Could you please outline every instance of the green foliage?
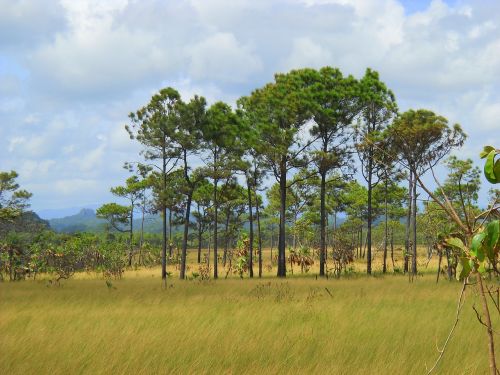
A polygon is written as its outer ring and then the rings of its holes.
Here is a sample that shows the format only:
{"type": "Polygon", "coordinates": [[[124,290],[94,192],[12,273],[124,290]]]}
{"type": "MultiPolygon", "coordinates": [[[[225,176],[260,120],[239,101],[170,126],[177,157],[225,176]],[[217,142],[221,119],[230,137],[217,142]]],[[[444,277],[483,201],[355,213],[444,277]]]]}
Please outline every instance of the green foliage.
{"type": "Polygon", "coordinates": [[[116,230],[122,232],[126,230],[122,227],[129,223],[131,219],[131,212],[132,208],[130,206],[126,206],[120,205],[116,203],[108,203],[103,205],[96,210],[96,217],[107,220],[110,226],[116,230]]]}
{"type": "Polygon", "coordinates": [[[16,171],[4,172],[0,172],[0,223],[3,221],[10,221],[21,215],[22,211],[29,206],[28,201],[31,198],[32,194],[19,188],[19,185],[16,181],[18,175],[16,171]]]}
{"type": "Polygon", "coordinates": [[[418,175],[420,175],[434,165],[450,152],[450,149],[461,146],[464,142],[466,137],[459,124],[456,124],[450,127],[447,119],[428,110],[421,109],[419,110],[409,110],[398,116],[388,130],[388,135],[395,150],[398,153],[403,157],[411,170],[418,175]]]}
{"type": "MultiPolygon", "coordinates": [[[[478,272],[481,274],[492,272],[499,273],[497,268],[500,249],[500,220],[492,220],[477,228],[479,229],[471,236],[469,247],[460,239],[456,237],[452,237],[447,240],[448,244],[459,250],[460,254],[460,262],[462,266],[462,270],[459,276],[462,279],[469,276],[473,272],[478,272]]],[[[496,183],[496,173],[494,170],[494,157],[499,151],[490,146],[486,146],[480,156],[483,158],[486,157],[484,173],[490,182],[496,183]],[[488,167],[485,166],[489,163],[488,167]]],[[[489,214],[498,210],[494,205],[486,212],[489,214]]]]}
{"type": "Polygon", "coordinates": [[[489,182],[493,184],[500,183],[500,158],[496,159],[497,156],[500,155],[500,150],[495,148],[491,146],[485,146],[483,150],[480,154],[480,158],[485,158],[484,170],[484,174],[486,178],[489,182]]]}

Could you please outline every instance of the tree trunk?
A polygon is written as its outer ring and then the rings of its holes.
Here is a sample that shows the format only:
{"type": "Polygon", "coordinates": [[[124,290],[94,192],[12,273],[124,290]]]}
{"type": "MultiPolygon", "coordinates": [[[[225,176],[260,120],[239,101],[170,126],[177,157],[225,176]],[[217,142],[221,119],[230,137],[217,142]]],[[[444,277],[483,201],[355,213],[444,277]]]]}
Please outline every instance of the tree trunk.
{"type": "Polygon", "coordinates": [[[367,216],[368,214],[367,223],[367,274],[372,274],[372,238],[371,234],[372,230],[372,189],[373,191],[372,182],[372,174],[373,162],[371,153],[370,152],[368,163],[368,188],[367,211],[367,216]]]}
{"type": "Polygon", "coordinates": [[[386,273],[387,269],[386,260],[387,260],[387,256],[388,228],[388,213],[387,190],[388,190],[387,186],[388,182],[387,180],[387,176],[386,176],[384,188],[385,197],[384,201],[385,205],[385,215],[384,213],[385,219],[385,231],[384,244],[383,265],[383,273],[386,273]]]}
{"type": "Polygon", "coordinates": [[[162,207],[162,230],[163,234],[162,245],[162,280],[166,280],[167,274],[166,267],[167,269],[167,258],[166,254],[167,250],[167,242],[166,211],[166,207],[162,207]]]}
{"type": "Polygon", "coordinates": [[[497,369],[495,356],[494,343],[494,339],[492,325],[489,310],[482,278],[480,273],[477,273],[477,280],[480,288],[480,292],[481,300],[483,307],[483,312],[485,316],[486,322],[485,324],[487,328],[488,339],[489,359],[490,375],[497,375],[497,369]]]}
{"type": "MultiPolygon", "coordinates": [[[[257,200],[256,205],[256,213],[257,225],[258,245],[258,259],[259,269],[258,274],[259,272],[259,278],[263,277],[262,276],[262,244],[261,229],[260,216],[259,203],[257,200]]],[[[257,194],[256,197],[257,199],[257,194]]]]}
{"type": "Polygon", "coordinates": [[[413,276],[417,276],[417,225],[416,221],[417,209],[417,199],[416,188],[417,186],[416,181],[417,183],[416,178],[414,178],[413,185],[413,198],[412,213],[413,235],[412,248],[413,252],[412,267],[412,272],[413,276]]]}
{"type": "Polygon", "coordinates": [[[198,219],[199,219],[198,226],[198,246],[197,263],[199,264],[201,263],[201,259],[202,239],[202,233],[201,216],[200,212],[199,205],[197,205],[198,219]]]}
{"type": "Polygon", "coordinates": [[[323,277],[325,274],[325,258],[326,236],[326,215],[325,198],[326,194],[325,190],[326,186],[326,172],[321,172],[320,198],[320,268],[319,275],[323,277]]]}
{"type": "Polygon", "coordinates": [[[442,255],[442,251],[439,251],[438,268],[436,280],[436,283],[440,282],[439,281],[439,279],[441,271],[442,255]]]}
{"type": "Polygon", "coordinates": [[[286,267],[285,244],[286,236],[285,232],[286,224],[285,226],[286,216],[286,192],[287,188],[286,184],[287,182],[286,178],[287,173],[286,168],[286,157],[282,156],[280,167],[280,217],[279,230],[278,253],[278,268],[277,277],[286,277],[286,267]]]}
{"type": "Polygon", "coordinates": [[[188,192],[185,215],[184,230],[182,246],[181,263],[180,275],[180,279],[185,279],[186,265],[187,251],[188,235],[189,231],[190,213],[192,197],[192,191],[188,192]]]}
{"type": "Polygon", "coordinates": [[[409,269],[408,264],[408,256],[410,252],[410,225],[413,201],[412,197],[413,195],[413,175],[410,170],[409,181],[409,186],[408,190],[409,194],[408,201],[408,206],[406,226],[405,239],[405,246],[404,269],[404,273],[408,272],[409,269]]]}
{"type": "Polygon", "coordinates": [[[391,246],[391,255],[392,269],[394,273],[395,264],[394,259],[394,229],[395,228],[391,227],[391,238],[390,242],[391,246]]]}
{"type": "MultiPolygon", "coordinates": [[[[167,258],[166,253],[167,239],[166,208],[165,203],[162,199],[162,270],[161,275],[162,273],[162,279],[166,285],[167,271],[167,258]]],[[[164,148],[163,152],[162,175],[163,190],[165,193],[167,184],[166,181],[166,151],[164,148]]]]}
{"type": "Polygon", "coordinates": [[[172,211],[173,210],[169,209],[169,255],[170,257],[173,255],[172,231],[172,211]]]}
{"type": "Polygon", "coordinates": [[[249,270],[249,275],[252,279],[253,277],[253,243],[254,239],[253,224],[253,220],[252,197],[252,193],[251,184],[248,177],[247,178],[247,193],[248,197],[249,217],[249,260],[248,264],[249,270]]]}
{"type": "Polygon", "coordinates": [[[130,226],[129,230],[130,230],[129,240],[130,244],[128,261],[128,265],[130,268],[132,264],[133,248],[133,203],[132,206],[130,218],[130,226]]]}
{"type": "MultiPolygon", "coordinates": [[[[214,243],[213,247],[214,253],[214,279],[218,279],[218,202],[217,191],[218,179],[214,178],[214,219],[213,241],[214,243]]],[[[216,160],[216,155],[214,158],[214,163],[216,160]]],[[[215,163],[214,166],[215,169],[215,163]]]]}
{"type": "Polygon", "coordinates": [[[226,214],[225,231],[225,240],[223,258],[223,265],[225,268],[227,260],[227,255],[229,240],[229,233],[228,229],[229,227],[230,213],[228,210],[226,214]]]}

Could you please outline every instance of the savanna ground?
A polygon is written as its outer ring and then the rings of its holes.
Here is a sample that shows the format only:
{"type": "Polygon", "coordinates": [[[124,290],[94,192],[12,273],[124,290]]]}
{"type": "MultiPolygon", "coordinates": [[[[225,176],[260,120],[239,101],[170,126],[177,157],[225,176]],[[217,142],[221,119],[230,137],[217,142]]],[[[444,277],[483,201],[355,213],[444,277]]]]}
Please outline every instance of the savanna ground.
{"type": "MultiPolygon", "coordinates": [[[[404,374],[425,374],[437,357],[436,345],[441,346],[454,320],[460,283],[443,280],[436,286],[435,277],[436,263],[433,259],[428,267],[422,253],[421,268],[424,273],[409,284],[408,276],[378,273],[372,277],[356,274],[339,279],[317,280],[314,268],[306,275],[300,275],[300,268],[295,266],[294,276],[281,281],[272,276],[276,269],[266,271],[264,279],[241,280],[235,276],[215,281],[179,280],[173,275],[166,289],[162,286],[159,269],[128,270],[122,279],[107,284],[103,279],[91,274],[82,274],[56,285],[43,278],[33,281],[0,284],[0,374],[72,374],[79,373],[108,374],[127,373],[136,374],[177,373],[182,374],[257,373],[404,374]]],[[[471,306],[481,306],[473,288],[469,288],[457,329],[436,372],[440,374],[488,374],[486,335],[471,306]]],[[[189,276],[197,267],[192,252],[189,276]]],[[[380,253],[376,253],[376,269],[380,269],[380,253]]],[[[500,320],[496,315],[494,323],[498,328],[500,320]]],[[[264,264],[268,264],[269,255],[266,251],[264,264]]],[[[363,267],[361,261],[356,266],[360,271],[363,267]]]]}

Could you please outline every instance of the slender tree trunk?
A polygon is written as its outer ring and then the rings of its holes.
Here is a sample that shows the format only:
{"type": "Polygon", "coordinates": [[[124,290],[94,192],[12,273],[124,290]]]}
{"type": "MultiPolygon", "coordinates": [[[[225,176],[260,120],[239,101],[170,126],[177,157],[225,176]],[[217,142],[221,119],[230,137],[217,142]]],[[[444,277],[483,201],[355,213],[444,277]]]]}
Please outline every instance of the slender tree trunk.
{"type": "Polygon", "coordinates": [[[438,261],[438,269],[437,273],[436,282],[437,284],[439,281],[439,279],[441,271],[442,255],[442,251],[439,251],[438,256],[439,256],[438,261]]]}
{"type": "MultiPolygon", "coordinates": [[[[214,177],[214,193],[213,197],[214,201],[214,222],[213,239],[214,243],[213,247],[214,253],[214,279],[218,279],[218,202],[217,191],[218,179],[214,177]]],[[[216,155],[214,158],[214,164],[216,161],[216,155]]],[[[215,163],[214,166],[215,169],[215,163]]]]}
{"type": "Polygon", "coordinates": [[[249,178],[247,176],[247,192],[248,196],[249,218],[249,265],[248,263],[249,271],[249,275],[252,279],[253,277],[253,245],[254,239],[253,224],[253,220],[252,197],[252,192],[251,185],[249,181],[249,178]]]}
{"type": "Polygon", "coordinates": [[[395,228],[391,227],[391,238],[390,242],[391,246],[391,255],[392,269],[394,273],[395,264],[394,259],[394,229],[395,228]]]}
{"type": "Polygon", "coordinates": [[[278,254],[278,268],[277,277],[286,277],[286,258],[285,253],[286,243],[285,245],[286,235],[285,231],[286,225],[285,226],[286,217],[286,192],[287,188],[286,184],[287,182],[286,177],[286,157],[283,155],[280,165],[280,216],[279,231],[278,254]]]}
{"type": "Polygon", "coordinates": [[[140,211],[142,211],[141,224],[140,244],[140,249],[142,250],[144,239],[144,228],[145,216],[145,212],[144,208],[140,211]]]}
{"type": "Polygon", "coordinates": [[[199,205],[197,205],[198,219],[198,246],[197,263],[199,264],[201,263],[201,259],[202,239],[202,234],[201,215],[199,205]]]}
{"type": "Polygon", "coordinates": [[[367,275],[372,273],[372,230],[372,192],[373,188],[372,183],[372,176],[373,162],[371,152],[370,154],[368,164],[368,186],[367,213],[368,217],[367,224],[367,275]]]}
{"type": "Polygon", "coordinates": [[[491,320],[490,314],[486,297],[482,278],[480,273],[477,273],[477,280],[480,288],[480,292],[481,300],[483,307],[483,312],[485,316],[488,338],[489,361],[490,373],[492,375],[497,375],[497,369],[495,355],[493,330],[491,320]]]}
{"type": "Polygon", "coordinates": [[[262,276],[262,238],[261,233],[262,235],[261,229],[260,214],[259,203],[257,200],[256,205],[256,214],[257,224],[258,244],[258,259],[259,269],[258,274],[259,272],[259,278],[263,277],[262,276]]]}
{"type": "Polygon", "coordinates": [[[409,194],[408,201],[408,206],[406,226],[405,241],[405,246],[404,269],[404,273],[408,272],[409,269],[408,264],[408,256],[410,252],[410,229],[413,200],[412,195],[413,197],[413,175],[410,169],[409,182],[409,186],[408,190],[409,194]]]}
{"type": "Polygon", "coordinates": [[[186,266],[187,250],[188,237],[190,217],[190,213],[192,197],[192,191],[190,191],[187,196],[186,210],[185,214],[184,231],[182,247],[181,262],[180,279],[185,279],[186,266]]]}
{"type": "Polygon", "coordinates": [[[130,229],[129,239],[130,245],[128,261],[128,265],[130,268],[132,264],[133,248],[133,209],[132,207],[130,218],[130,226],[129,231],[130,229]]]}
{"type": "Polygon", "coordinates": [[[329,238],[329,216],[327,213],[325,219],[326,220],[325,235],[325,266],[326,268],[326,263],[328,260],[328,248],[330,243],[329,238]]]}
{"type": "MultiPolygon", "coordinates": [[[[167,235],[166,212],[166,208],[165,203],[162,199],[162,270],[161,275],[162,273],[162,278],[166,286],[167,270],[167,258],[166,254],[167,240],[167,235]]],[[[163,152],[162,179],[163,185],[163,191],[166,191],[166,162],[165,149],[163,152]]]]}
{"type": "Polygon", "coordinates": [[[167,249],[167,240],[166,213],[166,209],[164,206],[162,209],[162,230],[163,234],[162,245],[162,280],[166,280],[167,274],[167,255],[166,257],[167,249]]]}
{"type": "Polygon", "coordinates": [[[412,208],[413,240],[413,244],[412,248],[413,252],[412,267],[412,272],[415,277],[417,274],[417,225],[416,221],[417,209],[417,197],[416,188],[417,186],[416,181],[417,183],[416,178],[414,178],[413,185],[413,203],[412,208]]]}
{"type": "Polygon", "coordinates": [[[323,277],[325,274],[325,258],[326,236],[326,213],[325,200],[326,194],[325,190],[326,186],[326,172],[322,171],[321,174],[320,197],[320,268],[319,275],[323,277]]]}
{"type": "Polygon", "coordinates": [[[383,273],[386,273],[387,269],[386,261],[387,259],[388,229],[388,210],[387,193],[388,189],[387,186],[388,182],[387,179],[387,175],[384,182],[384,190],[385,195],[384,199],[385,207],[385,229],[384,245],[383,264],[383,273]]]}
{"type": "Polygon", "coordinates": [[[223,264],[225,268],[227,260],[227,255],[229,240],[229,227],[230,213],[228,210],[226,213],[225,232],[225,240],[223,258],[223,264]]]}
{"type": "Polygon", "coordinates": [[[172,211],[170,207],[169,212],[169,256],[171,257],[173,254],[173,250],[172,233],[172,211]]]}

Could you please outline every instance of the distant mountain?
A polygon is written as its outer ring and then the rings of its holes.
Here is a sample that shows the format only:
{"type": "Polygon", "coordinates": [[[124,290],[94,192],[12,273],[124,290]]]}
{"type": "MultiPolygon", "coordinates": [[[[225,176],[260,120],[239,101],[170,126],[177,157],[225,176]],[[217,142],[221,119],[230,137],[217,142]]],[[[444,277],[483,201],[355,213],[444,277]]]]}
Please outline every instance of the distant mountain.
{"type": "MultiPolygon", "coordinates": [[[[94,210],[86,208],[81,210],[76,214],[67,216],[60,218],[54,218],[49,220],[51,228],[57,232],[67,233],[82,232],[89,232],[96,233],[105,231],[107,223],[105,220],[97,218],[94,210]]],[[[144,227],[144,231],[147,233],[161,233],[161,218],[157,215],[149,215],[145,218],[144,227]]],[[[141,218],[136,218],[134,221],[134,232],[139,231],[141,226],[141,218]]]]}
{"type": "Polygon", "coordinates": [[[76,214],[59,218],[53,218],[49,220],[51,228],[57,232],[67,233],[82,232],[101,232],[105,230],[106,221],[97,218],[93,209],[86,208],[82,209],[76,214]]]}
{"type": "Polygon", "coordinates": [[[49,222],[40,218],[36,213],[32,211],[24,212],[17,218],[13,222],[2,223],[0,226],[0,235],[4,235],[9,232],[26,233],[30,233],[34,234],[47,229],[50,229],[49,222]]]}
{"type": "Polygon", "coordinates": [[[81,210],[86,208],[95,210],[100,206],[97,204],[90,204],[92,205],[87,205],[83,207],[82,206],[78,207],[73,207],[57,209],[44,209],[36,211],[39,216],[43,219],[47,220],[61,218],[78,214],[81,210]]]}

